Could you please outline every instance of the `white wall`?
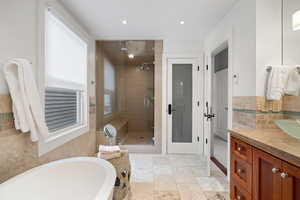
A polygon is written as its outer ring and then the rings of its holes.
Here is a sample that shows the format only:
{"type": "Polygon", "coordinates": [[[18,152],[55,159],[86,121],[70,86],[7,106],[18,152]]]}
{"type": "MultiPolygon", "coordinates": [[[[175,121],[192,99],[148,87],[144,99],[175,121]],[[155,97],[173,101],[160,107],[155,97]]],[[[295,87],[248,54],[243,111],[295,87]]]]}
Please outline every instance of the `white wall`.
{"type": "MultiPolygon", "coordinates": [[[[36,73],[38,72],[38,67],[43,67],[38,65],[38,30],[38,2],[43,0],[28,0],[24,1],[14,0],[4,0],[0,2],[0,23],[1,30],[0,33],[0,94],[5,94],[9,93],[3,74],[2,68],[4,62],[12,58],[26,58],[32,62],[36,73]]],[[[90,81],[95,81],[95,64],[89,65],[90,81]]],[[[94,56],[95,48],[93,43],[90,48],[90,52],[91,52],[88,56],[91,63],[95,61],[95,54],[94,56]]],[[[93,88],[94,87],[90,87],[90,95],[95,97],[95,92],[93,88]]]]}
{"type": "Polygon", "coordinates": [[[300,1],[298,0],[284,0],[284,21],[284,37],[283,44],[284,42],[284,47],[283,52],[284,50],[284,56],[283,63],[286,65],[300,65],[300,58],[299,54],[300,50],[300,30],[296,31],[293,31],[292,20],[292,16],[296,11],[300,10],[300,1]]]}
{"type": "Polygon", "coordinates": [[[256,96],[264,96],[267,76],[266,67],[270,65],[273,66],[281,65],[282,62],[281,57],[281,38],[282,34],[281,33],[281,0],[257,0],[256,7],[256,96]]]}
{"type": "Polygon", "coordinates": [[[233,73],[239,75],[239,80],[238,84],[233,84],[233,96],[255,96],[256,90],[255,84],[256,70],[255,68],[256,64],[255,60],[256,58],[255,51],[256,47],[255,42],[256,38],[255,33],[256,28],[255,25],[256,20],[255,11],[255,0],[240,0],[232,9],[216,26],[213,30],[209,33],[204,42],[204,46],[206,54],[210,56],[213,51],[217,48],[224,42],[230,38],[232,39],[232,56],[233,54],[232,63],[233,73]]]}
{"type": "Polygon", "coordinates": [[[188,55],[192,56],[195,55],[201,57],[203,53],[203,41],[201,40],[164,40],[164,54],[169,55],[188,55]]]}
{"type": "Polygon", "coordinates": [[[1,28],[0,35],[0,94],[7,94],[8,92],[7,86],[3,76],[2,65],[6,60],[17,57],[25,58],[31,61],[36,70],[37,58],[37,0],[28,0],[24,1],[16,0],[2,0],[0,3],[0,30],[1,28]]]}

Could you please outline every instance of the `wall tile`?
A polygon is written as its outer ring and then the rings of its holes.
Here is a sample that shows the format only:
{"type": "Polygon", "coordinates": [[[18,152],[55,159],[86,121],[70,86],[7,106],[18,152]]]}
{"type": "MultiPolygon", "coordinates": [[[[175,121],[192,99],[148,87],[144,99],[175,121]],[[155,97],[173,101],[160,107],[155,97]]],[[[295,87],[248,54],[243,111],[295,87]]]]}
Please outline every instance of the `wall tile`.
{"type": "MultiPolygon", "coordinates": [[[[96,113],[92,112],[90,115],[90,132],[82,135],[46,154],[40,157],[38,155],[38,144],[31,142],[30,135],[27,133],[19,133],[16,129],[12,128],[13,122],[13,117],[12,113],[8,114],[6,113],[5,115],[0,113],[0,164],[0,183],[27,170],[42,164],[57,160],[71,157],[86,156],[94,156],[96,152],[96,113]]],[[[8,111],[7,107],[11,106],[11,102],[6,100],[4,104],[2,100],[1,102],[2,110],[8,111]]],[[[94,97],[90,99],[91,103],[91,107],[94,106],[94,97]]],[[[4,99],[3,98],[3,94],[0,98],[4,99]]]]}
{"type": "Polygon", "coordinates": [[[11,113],[12,111],[12,102],[9,94],[0,94],[0,113],[11,113]]]}
{"type": "Polygon", "coordinates": [[[233,122],[234,128],[238,127],[239,128],[277,128],[276,123],[275,125],[274,120],[283,119],[300,119],[300,97],[296,97],[286,96],[281,99],[282,100],[276,101],[270,101],[265,99],[267,98],[260,96],[255,97],[233,97],[233,122]]]}
{"type": "Polygon", "coordinates": [[[256,125],[256,115],[251,113],[242,112],[238,112],[234,111],[233,114],[233,128],[236,129],[255,129],[256,125]]]}
{"type": "Polygon", "coordinates": [[[296,112],[300,112],[300,96],[285,96],[283,99],[283,110],[286,111],[296,112]]]}
{"type": "Polygon", "coordinates": [[[248,96],[237,96],[233,97],[233,108],[237,109],[252,110],[256,110],[256,97],[248,96]]]}

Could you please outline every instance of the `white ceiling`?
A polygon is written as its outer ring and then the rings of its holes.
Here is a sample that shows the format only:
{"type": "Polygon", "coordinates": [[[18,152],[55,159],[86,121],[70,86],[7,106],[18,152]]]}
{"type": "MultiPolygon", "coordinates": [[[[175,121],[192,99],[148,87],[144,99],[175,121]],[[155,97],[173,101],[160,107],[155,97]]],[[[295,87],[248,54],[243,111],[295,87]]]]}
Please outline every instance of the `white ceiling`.
{"type": "Polygon", "coordinates": [[[229,11],[237,0],[60,0],[67,10],[97,39],[182,39],[187,40],[202,39],[205,34],[229,11]],[[124,26],[121,22],[124,18],[129,22],[124,26]],[[184,25],[179,25],[180,19],[185,21],[184,25]]]}

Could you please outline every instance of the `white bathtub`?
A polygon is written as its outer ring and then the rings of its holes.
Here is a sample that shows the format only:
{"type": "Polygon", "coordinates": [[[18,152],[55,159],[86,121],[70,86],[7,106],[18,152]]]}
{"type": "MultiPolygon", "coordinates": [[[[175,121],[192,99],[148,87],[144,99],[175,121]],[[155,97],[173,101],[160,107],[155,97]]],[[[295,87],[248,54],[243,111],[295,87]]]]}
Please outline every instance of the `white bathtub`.
{"type": "Polygon", "coordinates": [[[0,185],[0,199],[3,200],[77,200],[111,200],[112,198],[113,189],[116,177],[116,173],[114,167],[106,161],[98,158],[84,157],[73,158],[52,162],[32,169],[5,182],[0,185]]]}

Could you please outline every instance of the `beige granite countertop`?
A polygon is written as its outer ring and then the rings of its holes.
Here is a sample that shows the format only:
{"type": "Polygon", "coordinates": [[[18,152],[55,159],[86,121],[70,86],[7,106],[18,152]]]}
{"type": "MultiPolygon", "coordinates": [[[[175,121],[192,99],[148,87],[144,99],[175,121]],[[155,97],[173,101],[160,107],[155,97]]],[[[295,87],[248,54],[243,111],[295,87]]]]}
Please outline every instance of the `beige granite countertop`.
{"type": "Polygon", "coordinates": [[[300,167],[300,140],[299,140],[288,135],[279,129],[257,129],[253,130],[230,130],[230,134],[234,137],[240,139],[245,142],[253,146],[273,155],[283,160],[300,167]]]}

